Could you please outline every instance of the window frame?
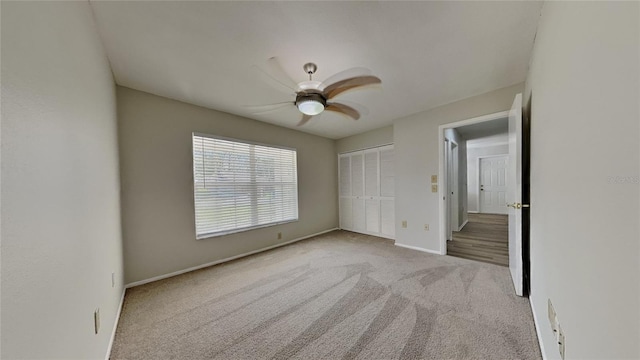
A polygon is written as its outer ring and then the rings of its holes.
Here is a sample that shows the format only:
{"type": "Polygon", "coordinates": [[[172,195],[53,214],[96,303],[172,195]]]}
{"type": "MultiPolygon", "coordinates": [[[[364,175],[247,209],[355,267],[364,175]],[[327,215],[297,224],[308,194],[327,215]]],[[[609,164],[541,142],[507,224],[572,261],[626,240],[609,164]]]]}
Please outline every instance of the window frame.
{"type": "Polygon", "coordinates": [[[247,140],[209,134],[198,132],[192,132],[191,137],[191,179],[194,221],[194,228],[196,240],[201,240],[211,238],[263,228],[275,226],[299,221],[299,197],[298,174],[298,152],[296,148],[279,145],[270,144],[247,140]],[[296,215],[295,219],[291,219],[244,227],[207,233],[199,235],[197,231],[196,196],[196,185],[194,149],[194,137],[199,137],[234,142],[242,144],[253,145],[293,151],[295,155],[295,181],[296,215]]]}

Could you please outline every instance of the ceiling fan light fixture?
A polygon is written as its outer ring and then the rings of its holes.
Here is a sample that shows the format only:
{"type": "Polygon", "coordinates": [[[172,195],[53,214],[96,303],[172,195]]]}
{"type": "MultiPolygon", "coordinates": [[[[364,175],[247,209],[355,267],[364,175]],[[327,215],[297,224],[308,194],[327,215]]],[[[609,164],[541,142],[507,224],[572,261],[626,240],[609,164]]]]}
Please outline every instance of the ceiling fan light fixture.
{"type": "Polygon", "coordinates": [[[309,116],[317,115],[324,111],[326,106],[326,100],[319,94],[299,94],[296,99],[296,105],[299,111],[306,115],[311,115],[309,116]]]}

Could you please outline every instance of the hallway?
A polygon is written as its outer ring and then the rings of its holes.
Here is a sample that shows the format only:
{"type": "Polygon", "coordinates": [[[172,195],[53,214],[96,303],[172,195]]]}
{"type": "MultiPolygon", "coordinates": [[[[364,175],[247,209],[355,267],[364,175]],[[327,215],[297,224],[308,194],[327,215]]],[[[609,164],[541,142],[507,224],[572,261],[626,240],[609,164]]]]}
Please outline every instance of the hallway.
{"type": "Polygon", "coordinates": [[[453,256],[504,266],[508,266],[509,262],[508,247],[508,215],[468,213],[468,222],[460,232],[453,232],[453,240],[447,242],[447,254],[453,256]]]}

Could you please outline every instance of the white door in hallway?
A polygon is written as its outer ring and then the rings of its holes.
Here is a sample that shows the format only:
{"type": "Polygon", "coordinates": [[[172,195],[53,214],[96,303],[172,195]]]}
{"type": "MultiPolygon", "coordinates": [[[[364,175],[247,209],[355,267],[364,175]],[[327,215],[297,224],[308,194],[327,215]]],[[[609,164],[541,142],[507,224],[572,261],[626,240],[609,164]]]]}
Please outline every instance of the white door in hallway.
{"type": "Polygon", "coordinates": [[[513,282],[516,294],[520,296],[524,296],[523,257],[522,234],[522,208],[528,206],[528,204],[522,204],[522,134],[523,130],[522,125],[522,94],[517,94],[515,98],[511,109],[509,113],[508,127],[509,136],[509,166],[507,186],[508,221],[509,231],[508,241],[509,257],[509,268],[513,282]]]}
{"type": "Polygon", "coordinates": [[[479,159],[479,169],[480,179],[479,184],[480,188],[479,197],[481,213],[504,214],[508,213],[506,205],[508,165],[508,155],[499,156],[483,157],[479,159]]]}

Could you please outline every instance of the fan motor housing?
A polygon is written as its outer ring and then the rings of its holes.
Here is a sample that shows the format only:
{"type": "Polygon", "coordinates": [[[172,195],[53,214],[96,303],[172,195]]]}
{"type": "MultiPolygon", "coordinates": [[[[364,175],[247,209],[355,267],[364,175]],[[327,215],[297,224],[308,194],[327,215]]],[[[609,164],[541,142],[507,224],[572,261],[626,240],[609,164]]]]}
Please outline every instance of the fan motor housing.
{"type": "Polygon", "coordinates": [[[326,100],[321,94],[317,93],[299,93],[301,94],[297,94],[295,104],[297,107],[301,103],[309,101],[313,101],[321,103],[325,108],[326,106],[326,100]]]}

